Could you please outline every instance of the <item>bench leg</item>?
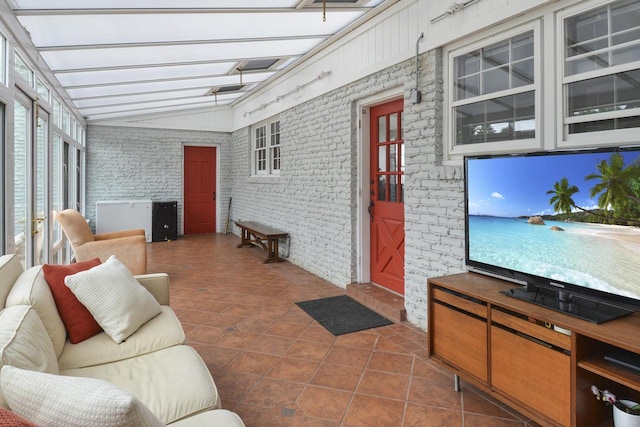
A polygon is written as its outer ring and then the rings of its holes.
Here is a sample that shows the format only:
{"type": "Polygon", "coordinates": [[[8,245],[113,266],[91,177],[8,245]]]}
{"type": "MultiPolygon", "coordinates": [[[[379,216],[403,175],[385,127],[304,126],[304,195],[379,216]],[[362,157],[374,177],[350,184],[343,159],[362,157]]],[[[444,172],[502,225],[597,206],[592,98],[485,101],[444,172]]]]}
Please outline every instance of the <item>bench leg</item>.
{"type": "Polygon", "coordinates": [[[279,257],[279,244],[278,239],[268,239],[266,248],[267,254],[267,259],[263,263],[281,262],[285,260],[279,257]]]}
{"type": "Polygon", "coordinates": [[[241,243],[236,246],[239,248],[252,245],[249,233],[245,228],[241,229],[241,243]]]}

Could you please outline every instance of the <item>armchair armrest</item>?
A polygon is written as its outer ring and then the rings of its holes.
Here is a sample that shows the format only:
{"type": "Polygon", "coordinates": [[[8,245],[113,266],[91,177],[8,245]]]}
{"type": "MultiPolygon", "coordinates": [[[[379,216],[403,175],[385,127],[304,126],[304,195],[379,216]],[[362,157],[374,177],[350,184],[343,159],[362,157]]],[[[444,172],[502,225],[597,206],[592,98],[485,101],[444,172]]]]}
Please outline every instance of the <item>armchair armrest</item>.
{"type": "Polygon", "coordinates": [[[139,275],[133,277],[152,294],[161,305],[169,306],[170,299],[169,294],[169,276],[165,273],[153,273],[151,274],[139,275]]]}
{"type": "Polygon", "coordinates": [[[88,242],[74,248],[74,253],[77,261],[85,261],[97,257],[104,263],[111,255],[115,255],[118,260],[128,267],[132,274],[146,274],[146,240],[144,234],[142,235],[116,238],[107,240],[103,240],[88,242]]]}
{"type": "Polygon", "coordinates": [[[95,241],[100,241],[124,237],[132,236],[136,236],[140,235],[145,236],[145,229],[132,229],[128,230],[96,234],[93,236],[95,241]]]}

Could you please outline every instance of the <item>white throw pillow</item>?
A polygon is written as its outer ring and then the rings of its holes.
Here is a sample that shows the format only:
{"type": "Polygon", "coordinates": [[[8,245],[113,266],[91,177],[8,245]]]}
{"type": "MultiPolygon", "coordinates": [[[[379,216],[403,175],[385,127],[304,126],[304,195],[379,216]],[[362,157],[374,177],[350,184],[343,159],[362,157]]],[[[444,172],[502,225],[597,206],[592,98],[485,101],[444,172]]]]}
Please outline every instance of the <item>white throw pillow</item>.
{"type": "Polygon", "coordinates": [[[65,277],[65,283],[77,298],[89,311],[104,330],[116,343],[120,343],[136,331],[142,325],[160,313],[161,309],[160,305],[150,292],[137,282],[127,267],[122,264],[113,254],[105,263],[87,270],[65,277]]]}
{"type": "Polygon", "coordinates": [[[152,412],[133,395],[106,381],[90,378],[62,376],[20,369],[12,366],[4,366],[1,371],[0,383],[10,409],[17,414],[39,425],[51,427],[94,427],[130,427],[137,426],[152,427],[164,425],[152,412]]]}
{"type": "Polygon", "coordinates": [[[0,313],[0,364],[5,365],[11,365],[21,368],[57,374],[59,373],[58,363],[51,340],[43,323],[33,307],[25,305],[17,305],[3,309],[0,313]]]}

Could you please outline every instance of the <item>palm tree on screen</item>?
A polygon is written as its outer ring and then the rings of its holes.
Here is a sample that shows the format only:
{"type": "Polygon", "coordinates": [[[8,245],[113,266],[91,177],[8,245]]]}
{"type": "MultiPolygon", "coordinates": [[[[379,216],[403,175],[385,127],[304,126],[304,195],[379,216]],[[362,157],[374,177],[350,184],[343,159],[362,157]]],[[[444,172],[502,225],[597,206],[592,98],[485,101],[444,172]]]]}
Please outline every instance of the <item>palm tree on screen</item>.
{"type": "Polygon", "coordinates": [[[546,192],[549,195],[553,195],[549,202],[553,207],[555,212],[560,212],[568,214],[572,212],[572,208],[575,207],[584,211],[576,205],[572,198],[575,193],[579,192],[579,188],[574,185],[570,186],[566,177],[564,177],[553,185],[553,189],[546,192]]]}
{"type": "Polygon", "coordinates": [[[619,214],[623,214],[630,209],[631,202],[640,203],[640,200],[634,192],[633,187],[640,177],[640,166],[637,161],[625,168],[623,157],[618,153],[613,153],[609,161],[603,160],[596,166],[598,173],[593,173],[586,176],[584,180],[590,180],[597,179],[600,181],[591,188],[590,192],[591,198],[599,194],[598,201],[598,206],[606,211],[610,207],[619,214]]]}

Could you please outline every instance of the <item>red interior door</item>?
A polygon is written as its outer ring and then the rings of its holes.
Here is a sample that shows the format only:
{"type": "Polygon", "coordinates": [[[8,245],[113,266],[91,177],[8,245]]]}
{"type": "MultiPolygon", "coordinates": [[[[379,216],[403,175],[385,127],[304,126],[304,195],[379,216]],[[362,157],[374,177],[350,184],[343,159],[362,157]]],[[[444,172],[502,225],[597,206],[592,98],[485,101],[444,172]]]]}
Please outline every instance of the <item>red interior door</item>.
{"type": "Polygon", "coordinates": [[[209,233],[215,232],[216,220],[216,147],[211,147],[184,146],[184,234],[209,233]]]}
{"type": "Polygon", "coordinates": [[[403,193],[404,177],[404,154],[402,127],[403,99],[389,103],[371,108],[370,136],[371,134],[370,199],[369,209],[371,224],[370,234],[371,238],[371,281],[399,293],[404,295],[404,197],[403,193]]]}

